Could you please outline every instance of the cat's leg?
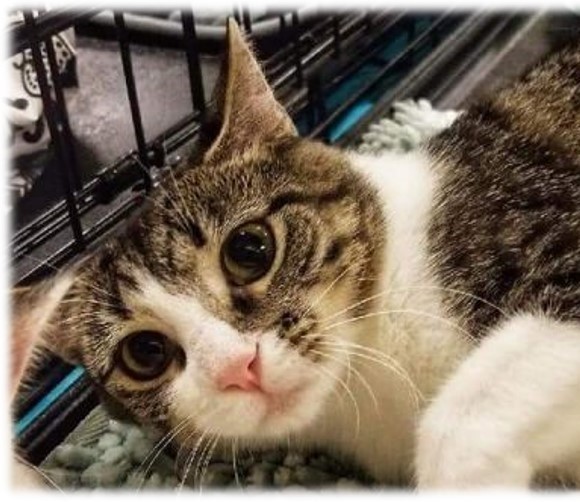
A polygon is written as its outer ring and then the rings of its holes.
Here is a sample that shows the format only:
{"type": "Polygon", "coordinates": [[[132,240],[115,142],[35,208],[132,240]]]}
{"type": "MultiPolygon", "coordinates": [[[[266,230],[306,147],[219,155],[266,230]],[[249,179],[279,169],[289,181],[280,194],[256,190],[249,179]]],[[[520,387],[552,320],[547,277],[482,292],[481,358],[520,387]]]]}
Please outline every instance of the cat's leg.
{"type": "Polygon", "coordinates": [[[536,315],[522,315],[508,320],[491,332],[461,365],[426,411],[419,428],[416,458],[416,475],[419,488],[442,487],[469,487],[501,485],[527,486],[538,471],[551,466],[564,465],[568,459],[577,458],[580,447],[580,324],[563,323],[536,315]]]}

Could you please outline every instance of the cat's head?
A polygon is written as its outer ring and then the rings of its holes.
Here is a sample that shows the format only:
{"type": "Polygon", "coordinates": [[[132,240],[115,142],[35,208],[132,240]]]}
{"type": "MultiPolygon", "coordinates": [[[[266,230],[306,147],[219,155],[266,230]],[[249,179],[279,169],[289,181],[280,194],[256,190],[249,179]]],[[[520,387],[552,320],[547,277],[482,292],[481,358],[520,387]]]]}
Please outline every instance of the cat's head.
{"type": "Polygon", "coordinates": [[[181,425],[186,432],[209,430],[228,438],[239,437],[257,441],[280,437],[312,424],[327,402],[335,399],[347,374],[348,358],[343,345],[364,338],[359,322],[349,322],[369,310],[384,242],[382,218],[375,191],[350,167],[347,155],[323,144],[299,138],[289,116],[275,98],[250,48],[232,21],[228,27],[228,53],[215,93],[217,111],[205,150],[196,163],[188,162],[155,189],[149,206],[131,226],[81,266],[55,316],[53,326],[47,336],[54,350],[70,361],[81,363],[104,394],[138,421],[167,429],[181,425]]]}

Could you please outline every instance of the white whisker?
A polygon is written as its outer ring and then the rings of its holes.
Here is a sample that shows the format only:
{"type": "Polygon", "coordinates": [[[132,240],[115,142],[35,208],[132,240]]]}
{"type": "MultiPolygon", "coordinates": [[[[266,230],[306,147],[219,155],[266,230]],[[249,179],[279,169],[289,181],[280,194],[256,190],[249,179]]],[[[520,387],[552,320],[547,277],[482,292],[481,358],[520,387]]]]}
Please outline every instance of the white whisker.
{"type": "MultiPolygon", "coordinates": [[[[205,436],[209,433],[209,429],[204,430],[199,438],[195,444],[192,450],[189,455],[185,465],[185,470],[182,479],[178,488],[178,492],[182,491],[189,474],[189,472],[193,464],[193,463],[205,436]]],[[[190,435],[187,439],[189,439],[190,435]]]]}
{"type": "Polygon", "coordinates": [[[344,277],[348,271],[350,271],[353,266],[354,265],[350,265],[345,268],[330,284],[307,309],[302,315],[302,317],[306,317],[307,314],[312,311],[312,310],[332,289],[336,285],[340,279],[344,277]]]}
{"type": "Polygon", "coordinates": [[[173,428],[159,440],[141,463],[135,472],[138,472],[143,469],[143,478],[138,488],[138,492],[142,488],[148,472],[154,464],[157,459],[162,452],[170,443],[188,424],[192,417],[188,416],[181,421],[178,425],[173,428]],[[148,461],[147,467],[143,468],[148,461]]]}
{"type": "Polygon", "coordinates": [[[203,481],[207,472],[210,463],[212,458],[213,458],[213,454],[218,444],[221,436],[218,432],[214,436],[213,441],[208,449],[208,452],[206,456],[200,471],[199,490],[201,495],[203,488],[203,481]]]}
{"type": "Polygon", "coordinates": [[[182,193],[177,184],[175,177],[171,168],[169,168],[169,173],[173,183],[175,189],[181,201],[184,211],[188,214],[186,215],[192,223],[195,221],[190,212],[189,209],[188,205],[186,203],[182,193]]]}
{"type": "MultiPolygon", "coordinates": [[[[109,292],[90,283],[79,279],[77,275],[76,277],[75,275],[74,282],[85,286],[91,289],[97,293],[103,294],[116,302],[117,298],[109,292]]],[[[54,270],[54,271],[59,272],[60,270],[59,268],[52,265],[46,260],[40,260],[30,255],[26,255],[22,258],[32,260],[42,265],[47,266],[54,270]]]]}
{"type": "MultiPolygon", "coordinates": [[[[174,210],[175,214],[181,222],[185,225],[185,230],[187,227],[187,219],[183,212],[176,203],[165,188],[162,183],[158,183],[155,188],[163,191],[163,194],[167,200],[168,199],[172,206],[174,210]]],[[[144,198],[149,200],[164,212],[169,211],[165,207],[158,203],[153,197],[144,194],[144,198]]],[[[143,164],[138,157],[139,156],[134,155],[133,158],[144,172],[148,174],[149,170],[143,164]]],[[[169,213],[172,215],[174,213],[169,213]]]]}
{"type": "Polygon", "coordinates": [[[396,314],[410,314],[420,316],[424,316],[450,326],[464,334],[471,340],[475,338],[466,330],[454,322],[436,315],[421,311],[412,309],[395,309],[391,310],[373,312],[352,318],[335,323],[325,327],[323,331],[327,331],[334,328],[354,322],[374,317],[391,315],[396,314]]]}
{"type": "MultiPolygon", "coordinates": [[[[340,311],[332,314],[324,320],[329,320],[337,316],[353,309],[360,305],[371,301],[379,297],[395,293],[402,293],[406,292],[410,294],[412,291],[435,290],[445,291],[464,296],[481,302],[493,308],[499,312],[505,317],[508,317],[508,313],[497,305],[481,297],[461,290],[437,286],[415,286],[403,288],[391,289],[378,293],[372,295],[364,299],[359,301],[340,311]]],[[[378,280],[380,279],[365,278],[361,278],[357,281],[369,281],[378,280]]]]}
{"type": "Polygon", "coordinates": [[[120,307],[118,305],[114,305],[109,303],[96,300],[85,299],[78,298],[80,299],[76,299],[64,300],[59,303],[62,304],[79,304],[77,303],[86,304],[97,305],[101,307],[109,308],[110,309],[116,310],[120,307]]]}
{"type": "MultiPolygon", "coordinates": [[[[334,347],[338,351],[346,351],[354,357],[373,362],[381,366],[397,375],[407,387],[414,402],[417,409],[425,399],[421,391],[411,378],[408,373],[396,360],[391,358],[386,354],[377,351],[375,352],[381,356],[361,353],[338,344],[334,342],[319,342],[319,344],[334,347]]],[[[361,350],[361,348],[357,348],[357,350],[361,350]]]]}
{"type": "Polygon", "coordinates": [[[321,371],[325,374],[332,380],[336,382],[344,389],[351,401],[354,407],[356,417],[355,422],[355,440],[359,437],[360,433],[360,420],[361,422],[360,414],[360,410],[358,404],[354,395],[352,392],[342,379],[334,375],[323,367],[318,365],[317,370],[321,371]]]}
{"type": "Polygon", "coordinates": [[[377,398],[372,388],[368,382],[357,369],[352,366],[350,360],[350,355],[351,355],[349,351],[339,351],[346,355],[348,363],[346,363],[339,359],[329,355],[329,354],[314,350],[311,351],[313,352],[345,365],[347,364],[349,375],[352,370],[354,375],[358,377],[361,383],[369,394],[373,402],[376,413],[379,414],[379,407],[377,398]]]}
{"type": "Polygon", "coordinates": [[[237,449],[238,439],[236,438],[235,437],[232,443],[232,466],[234,473],[234,477],[236,485],[236,486],[241,487],[238,470],[237,467],[237,449]]]}

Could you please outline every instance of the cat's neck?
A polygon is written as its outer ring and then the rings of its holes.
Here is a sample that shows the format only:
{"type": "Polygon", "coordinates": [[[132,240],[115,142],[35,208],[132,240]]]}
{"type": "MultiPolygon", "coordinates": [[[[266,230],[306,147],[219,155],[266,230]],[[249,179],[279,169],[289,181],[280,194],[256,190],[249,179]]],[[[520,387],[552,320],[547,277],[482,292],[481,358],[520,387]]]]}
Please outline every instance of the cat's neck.
{"type": "MultiPolygon", "coordinates": [[[[440,321],[445,315],[442,307],[441,290],[430,268],[428,231],[433,208],[437,197],[438,179],[432,161],[421,151],[402,154],[388,153],[380,156],[352,155],[352,165],[367,178],[379,193],[386,224],[386,244],[384,253],[381,279],[377,288],[381,301],[377,303],[376,310],[389,313],[378,316],[380,333],[397,332],[424,334],[431,332],[449,331],[449,325],[440,321]]],[[[385,336],[375,341],[379,346],[384,345],[385,336]]]]}
{"type": "Polygon", "coordinates": [[[317,440],[362,459],[376,459],[375,465],[381,467],[381,472],[372,472],[376,477],[399,481],[410,474],[415,426],[420,412],[448,373],[452,370],[468,349],[465,339],[459,334],[454,321],[446,317],[442,308],[440,289],[429,268],[428,241],[427,235],[430,217],[437,190],[437,176],[428,158],[423,153],[389,154],[377,157],[352,155],[353,166],[378,189],[387,227],[382,272],[376,291],[380,296],[373,313],[361,326],[367,358],[353,357],[349,386],[357,403],[356,408],[350,397],[331,403],[312,434],[317,440]],[[383,458],[381,453],[389,451],[389,458],[383,458]],[[356,422],[360,422],[360,432],[356,432],[356,422]]]}

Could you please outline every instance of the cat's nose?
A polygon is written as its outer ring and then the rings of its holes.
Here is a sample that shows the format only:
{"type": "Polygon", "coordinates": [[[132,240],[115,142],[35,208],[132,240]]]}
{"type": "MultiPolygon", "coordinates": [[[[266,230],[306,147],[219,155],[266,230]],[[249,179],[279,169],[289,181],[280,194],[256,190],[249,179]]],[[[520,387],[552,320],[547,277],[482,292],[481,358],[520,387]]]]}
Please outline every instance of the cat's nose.
{"type": "Polygon", "coordinates": [[[219,389],[223,391],[232,390],[237,390],[252,391],[261,389],[260,380],[260,360],[258,346],[256,350],[237,355],[232,359],[220,370],[216,376],[216,383],[219,389]]]}

